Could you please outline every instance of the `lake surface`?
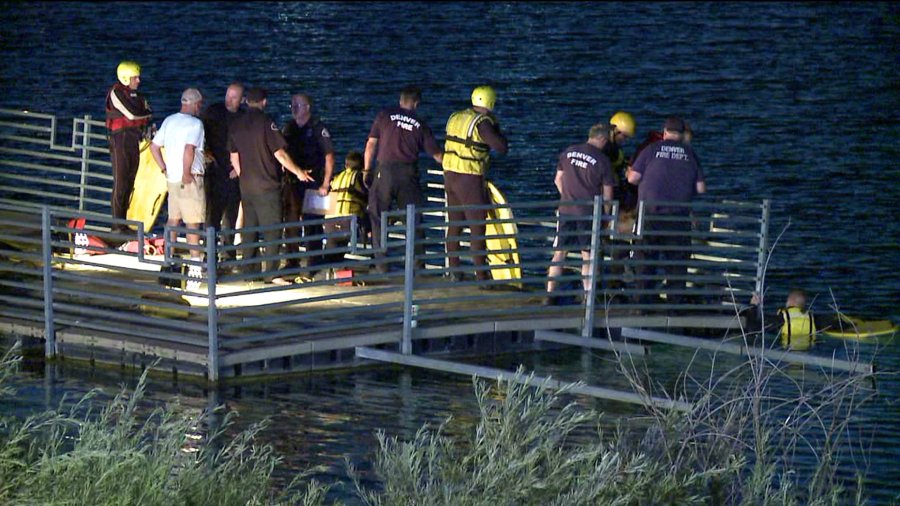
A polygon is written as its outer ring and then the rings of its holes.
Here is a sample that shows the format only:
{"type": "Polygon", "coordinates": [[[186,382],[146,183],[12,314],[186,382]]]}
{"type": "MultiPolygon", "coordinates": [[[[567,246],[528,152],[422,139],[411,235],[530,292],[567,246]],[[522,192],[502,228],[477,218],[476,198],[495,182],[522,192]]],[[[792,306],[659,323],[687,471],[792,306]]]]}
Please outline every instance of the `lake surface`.
{"type": "MultiPolygon", "coordinates": [[[[400,87],[413,82],[425,90],[420,111],[441,139],[448,114],[466,105],[473,86],[489,82],[499,94],[496,112],[510,141],[510,154],[495,158],[490,175],[511,201],[555,198],[554,163],[559,150],[586,137],[587,128],[621,109],[636,115],[639,138],[625,146],[628,153],[670,114],[684,115],[695,131],[694,146],[702,162],[709,192],[703,199],[772,200],[772,238],[781,234],[770,260],[767,279],[769,303],[780,303],[791,286],[805,287],[816,298],[812,308],[824,313],[833,302],[852,315],[900,320],[900,229],[895,210],[900,198],[900,113],[900,7],[891,3],[415,3],[50,3],[2,2],[0,41],[0,107],[55,113],[65,119],[86,114],[102,119],[104,98],[120,59],[134,59],[143,66],[141,89],[152,103],[156,123],[177,110],[180,93],[186,87],[199,87],[209,103],[222,100],[227,83],[237,80],[269,89],[269,110],[281,123],[289,118],[290,93],[304,92],[314,97],[314,110],[329,125],[340,161],[348,150],[362,150],[372,120],[380,108],[396,103],[400,87]]],[[[286,458],[286,470],[321,463],[331,466],[333,479],[343,479],[342,458],[349,455],[365,472],[373,456],[376,428],[408,438],[424,422],[437,422],[451,414],[465,426],[476,414],[469,380],[429,372],[382,368],[337,375],[318,375],[278,383],[226,389],[221,398],[241,413],[239,426],[271,415],[274,427],[266,434],[286,458]]],[[[878,383],[879,397],[861,412],[858,425],[875,431],[867,477],[876,500],[884,503],[900,494],[899,382],[895,374],[878,383]]],[[[133,378],[62,367],[51,375],[38,371],[23,374],[15,409],[23,412],[53,404],[63,392],[79,393],[97,385],[112,391],[133,378]]],[[[512,368],[520,361],[542,373],[599,384],[613,375],[607,361],[575,351],[498,359],[497,365],[512,368]]],[[[155,382],[151,397],[161,400],[178,393],[185,405],[204,407],[208,396],[195,386],[155,382]]],[[[899,344],[863,345],[864,354],[877,353],[880,371],[900,371],[899,344]]],[[[673,351],[653,355],[659,375],[675,374],[690,356],[673,351]]],[[[610,415],[628,414],[630,407],[601,402],[596,405],[610,415]]],[[[828,340],[816,353],[843,345],[828,340]]]]}

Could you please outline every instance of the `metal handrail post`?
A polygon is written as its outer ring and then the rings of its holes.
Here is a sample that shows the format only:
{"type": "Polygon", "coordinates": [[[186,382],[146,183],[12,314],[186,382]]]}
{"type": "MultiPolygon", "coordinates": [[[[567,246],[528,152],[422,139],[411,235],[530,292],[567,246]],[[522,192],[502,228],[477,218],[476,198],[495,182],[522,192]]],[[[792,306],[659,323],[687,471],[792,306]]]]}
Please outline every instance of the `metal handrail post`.
{"type": "Polygon", "coordinates": [[[52,267],[51,220],[50,208],[46,205],[42,205],[42,248],[43,270],[44,307],[45,327],[45,358],[53,358],[56,354],[55,324],[54,326],[52,267]]]}
{"type": "Polygon", "coordinates": [[[351,246],[350,253],[354,254],[358,254],[358,246],[357,242],[359,241],[357,226],[358,228],[358,218],[355,214],[350,216],[350,244],[351,246]]]}
{"type": "Polygon", "coordinates": [[[764,271],[768,245],[768,226],[770,210],[770,203],[769,199],[764,199],[762,205],[762,210],[760,228],[760,235],[757,270],[756,281],[755,285],[757,294],[762,297],[764,271]]]}
{"type": "MultiPolygon", "coordinates": [[[[764,296],[763,292],[764,286],[764,273],[768,244],[768,225],[770,205],[768,199],[763,199],[762,206],[760,224],[760,235],[756,275],[755,286],[755,290],[760,300],[760,307],[764,307],[764,296]]],[[[764,359],[765,351],[768,345],[765,332],[760,333],[762,350],[761,355],[764,359]]]]}
{"type": "Polygon", "coordinates": [[[91,115],[84,115],[83,136],[81,146],[82,151],[80,183],[79,188],[79,210],[83,211],[85,207],[85,196],[87,177],[87,173],[89,168],[90,158],[90,128],[91,115]]]}
{"type": "Polygon", "coordinates": [[[216,303],[217,265],[216,236],[216,232],[214,227],[207,227],[206,232],[206,254],[208,312],[208,378],[210,382],[218,382],[219,378],[219,358],[218,335],[218,316],[216,303]]]}
{"type": "Polygon", "coordinates": [[[406,235],[405,254],[404,277],[404,294],[403,323],[401,347],[401,353],[405,355],[410,355],[412,351],[413,303],[413,299],[415,259],[415,204],[408,204],[406,211],[406,235]]]}
{"type": "Polygon", "coordinates": [[[598,195],[594,197],[592,225],[591,232],[592,233],[589,261],[589,266],[588,289],[586,293],[584,323],[582,331],[582,337],[587,338],[592,337],[594,328],[595,308],[595,298],[597,282],[597,277],[601,242],[600,235],[602,228],[602,196],[598,195]]]}
{"type": "Polygon", "coordinates": [[[635,230],[635,235],[639,237],[643,235],[645,207],[643,200],[639,200],[638,205],[637,220],[635,230]]]}

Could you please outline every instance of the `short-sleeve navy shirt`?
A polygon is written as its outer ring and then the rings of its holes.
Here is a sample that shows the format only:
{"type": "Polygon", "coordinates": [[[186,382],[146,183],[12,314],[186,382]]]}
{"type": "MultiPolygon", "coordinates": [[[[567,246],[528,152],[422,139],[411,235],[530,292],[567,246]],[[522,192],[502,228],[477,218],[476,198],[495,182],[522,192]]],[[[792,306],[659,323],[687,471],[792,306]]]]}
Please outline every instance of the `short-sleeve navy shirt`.
{"type": "MultiPolygon", "coordinates": [[[[633,166],[633,170],[642,175],[638,185],[638,200],[653,201],[666,201],[689,202],[696,194],[696,184],[704,180],[699,160],[690,145],[672,140],[662,140],[650,145],[640,153],[633,166]]],[[[657,206],[657,209],[648,210],[660,213],[674,213],[683,208],[666,208],[657,206]]]]}
{"type": "Polygon", "coordinates": [[[433,156],[441,151],[430,127],[413,111],[396,106],[381,111],[377,116],[372,125],[368,137],[379,139],[378,146],[377,162],[392,162],[415,163],[418,159],[421,150],[433,156]]]}
{"type": "MultiPolygon", "coordinates": [[[[569,146],[560,153],[557,166],[557,171],[562,173],[562,184],[561,201],[588,200],[593,200],[595,196],[602,195],[603,186],[614,186],[614,179],[612,173],[610,160],[602,150],[588,143],[582,143],[569,146]]],[[[573,215],[591,215],[594,207],[582,205],[575,206],[560,205],[558,214],[573,215]]]]}
{"type": "Polygon", "coordinates": [[[282,131],[288,145],[288,152],[292,159],[301,169],[312,171],[312,176],[319,185],[324,181],[325,158],[327,154],[334,153],[333,143],[330,132],[324,123],[320,121],[318,117],[312,116],[302,128],[291,118],[282,131]]]}

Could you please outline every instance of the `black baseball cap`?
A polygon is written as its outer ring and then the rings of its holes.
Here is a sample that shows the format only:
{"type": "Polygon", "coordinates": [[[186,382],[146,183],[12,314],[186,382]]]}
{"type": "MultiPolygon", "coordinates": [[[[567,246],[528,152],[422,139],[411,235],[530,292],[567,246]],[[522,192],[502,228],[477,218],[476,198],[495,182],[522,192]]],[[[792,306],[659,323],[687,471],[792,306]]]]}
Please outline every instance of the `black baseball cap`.
{"type": "Polygon", "coordinates": [[[670,131],[681,133],[685,132],[685,124],[683,120],[679,117],[675,116],[671,116],[665,120],[664,129],[670,131]]]}

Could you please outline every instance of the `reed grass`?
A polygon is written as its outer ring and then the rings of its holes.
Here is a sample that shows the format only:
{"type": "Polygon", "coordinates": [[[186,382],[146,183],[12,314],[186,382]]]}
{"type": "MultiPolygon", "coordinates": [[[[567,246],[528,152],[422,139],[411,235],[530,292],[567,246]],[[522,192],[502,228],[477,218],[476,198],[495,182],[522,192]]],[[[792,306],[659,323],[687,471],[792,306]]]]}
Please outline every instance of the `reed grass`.
{"type": "MultiPolygon", "coordinates": [[[[798,379],[797,368],[774,362],[769,357],[748,355],[722,370],[718,363],[732,364],[734,360],[711,355],[711,365],[698,367],[699,349],[670,392],[657,382],[643,362],[625,353],[616,353],[617,367],[637,393],[689,401],[694,407],[689,413],[661,410],[646,402],[640,430],[620,424],[611,434],[598,429],[602,414],[581,407],[568,396],[569,387],[554,392],[544,383],[530,386],[500,380],[493,384],[473,380],[480,418],[472,434],[460,442],[446,436],[449,419],[437,427],[423,426],[409,442],[379,432],[375,471],[384,486],[378,491],[365,490],[353,465],[346,463],[360,499],[370,506],[406,505],[489,506],[514,505],[803,505],[865,504],[863,481],[867,451],[861,434],[853,434],[849,425],[860,405],[873,397],[873,374],[848,375],[808,369],[798,379]],[[854,461],[856,468],[849,479],[839,477],[840,462],[854,461]],[[811,455],[811,469],[799,469],[798,454],[811,455]]],[[[742,329],[744,344],[768,346],[765,335],[742,329]]],[[[858,350],[846,349],[849,358],[859,359],[858,350]]]]}
{"type": "MultiPolygon", "coordinates": [[[[764,356],[746,355],[739,364],[711,355],[712,366],[697,367],[698,359],[686,364],[674,388],[666,389],[653,378],[645,363],[625,353],[615,353],[619,370],[637,393],[689,401],[694,407],[689,413],[660,410],[648,402],[641,417],[621,421],[614,430],[604,432],[599,426],[603,415],[576,402],[570,391],[576,383],[554,391],[546,382],[522,384],[523,370],[519,368],[517,382],[472,380],[480,419],[463,439],[448,436],[451,417],[438,426],[423,425],[410,441],[378,431],[374,469],[380,484],[374,488],[364,486],[359,472],[346,461],[355,499],[369,506],[422,505],[448,506],[701,505],[808,505],[865,504],[862,480],[867,450],[850,424],[860,405],[872,396],[873,375],[812,371],[813,381],[764,356]],[[800,469],[797,458],[800,453],[813,456],[811,469],[800,469]],[[849,458],[858,470],[848,479],[840,464],[849,458]]],[[[203,435],[208,413],[190,414],[173,404],[143,414],[139,408],[146,383],[146,372],[133,392],[122,391],[100,411],[92,412],[93,391],[70,408],[34,415],[21,422],[0,418],[0,504],[190,505],[327,504],[330,487],[311,479],[312,470],[301,473],[286,487],[276,487],[271,476],[281,461],[269,445],[257,443],[268,424],[260,423],[230,438],[225,435],[235,413],[227,413],[218,431],[203,435]]],[[[7,385],[18,358],[12,349],[0,361],[0,400],[12,391],[7,385]]],[[[742,331],[746,345],[765,343],[765,336],[742,331]]],[[[858,357],[857,350],[847,349],[848,356],[858,357]]]]}
{"type": "MultiPolygon", "coordinates": [[[[91,406],[99,391],[94,390],[85,395],[68,410],[55,410],[31,416],[19,423],[7,418],[0,421],[0,503],[22,505],[191,505],[322,504],[330,487],[308,479],[308,473],[302,473],[281,492],[273,487],[272,472],[280,462],[270,446],[257,443],[258,436],[267,428],[265,423],[257,424],[228,439],[223,433],[232,425],[233,413],[225,414],[220,428],[211,434],[202,434],[208,417],[206,413],[195,414],[174,404],[156,408],[146,415],[139,409],[145,396],[146,370],[133,391],[123,390],[96,413],[91,406]]],[[[12,348],[0,361],[0,391],[9,394],[8,380],[18,360],[12,348]]]]}
{"type": "MultiPolygon", "coordinates": [[[[578,403],[568,391],[577,383],[555,390],[543,383],[472,380],[480,420],[464,441],[446,435],[451,419],[436,427],[424,425],[409,442],[379,431],[374,469],[381,483],[377,489],[365,489],[354,466],[346,462],[358,501],[368,505],[653,505],[736,504],[747,505],[864,504],[860,482],[847,487],[836,477],[838,449],[847,433],[847,421],[860,400],[862,378],[827,376],[798,398],[776,395],[758,384],[785,372],[777,366],[747,363],[716,378],[685,375],[682,383],[699,385],[692,412],[657,411],[648,403],[640,432],[622,422],[616,430],[604,432],[599,426],[602,415],[578,403]],[[817,465],[804,481],[792,466],[792,457],[801,445],[816,453],[817,465]]],[[[283,504],[325,505],[331,487],[310,479],[311,471],[300,473],[288,486],[278,491],[271,474],[281,462],[270,446],[257,443],[268,424],[257,424],[229,439],[224,434],[235,414],[225,414],[220,430],[201,436],[206,414],[190,415],[174,404],[140,413],[147,378],[144,374],[133,392],[122,391],[95,414],[90,407],[97,392],[87,394],[69,409],[36,414],[19,423],[3,420],[0,453],[0,504],[88,504],[192,505],[283,504]]],[[[6,383],[17,359],[9,352],[0,363],[0,391],[11,392],[6,383]]],[[[645,380],[637,387],[655,395],[653,382],[645,380]]],[[[619,357],[623,369],[630,363],[629,357],[619,357]]],[[[625,374],[638,378],[636,367],[625,374]]]]}

